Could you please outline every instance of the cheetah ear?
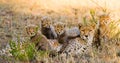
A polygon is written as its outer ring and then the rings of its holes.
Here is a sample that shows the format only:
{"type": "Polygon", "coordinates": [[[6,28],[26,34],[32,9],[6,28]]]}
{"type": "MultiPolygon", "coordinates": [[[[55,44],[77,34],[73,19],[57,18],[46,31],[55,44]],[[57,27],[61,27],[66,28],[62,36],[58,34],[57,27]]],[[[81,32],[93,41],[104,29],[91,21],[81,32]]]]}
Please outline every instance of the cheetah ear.
{"type": "Polygon", "coordinates": [[[46,18],[47,17],[42,17],[41,19],[41,23],[43,23],[43,22],[46,18]]]}
{"type": "Polygon", "coordinates": [[[79,30],[81,28],[82,24],[80,23],[78,23],[79,30]]]}
{"type": "Polygon", "coordinates": [[[55,23],[55,21],[52,21],[53,26],[55,23]]]}

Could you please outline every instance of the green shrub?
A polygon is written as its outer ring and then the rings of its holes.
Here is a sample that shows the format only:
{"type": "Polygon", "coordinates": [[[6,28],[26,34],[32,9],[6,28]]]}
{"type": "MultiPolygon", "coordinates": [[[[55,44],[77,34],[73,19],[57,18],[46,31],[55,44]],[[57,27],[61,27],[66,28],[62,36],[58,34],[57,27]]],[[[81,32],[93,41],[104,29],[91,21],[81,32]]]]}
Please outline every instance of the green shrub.
{"type": "Polygon", "coordinates": [[[22,44],[19,43],[21,42],[16,43],[15,41],[10,41],[10,45],[11,49],[10,53],[14,56],[12,57],[15,57],[16,60],[21,60],[25,61],[26,60],[30,60],[34,59],[35,53],[35,45],[32,43],[26,42],[22,44]]]}

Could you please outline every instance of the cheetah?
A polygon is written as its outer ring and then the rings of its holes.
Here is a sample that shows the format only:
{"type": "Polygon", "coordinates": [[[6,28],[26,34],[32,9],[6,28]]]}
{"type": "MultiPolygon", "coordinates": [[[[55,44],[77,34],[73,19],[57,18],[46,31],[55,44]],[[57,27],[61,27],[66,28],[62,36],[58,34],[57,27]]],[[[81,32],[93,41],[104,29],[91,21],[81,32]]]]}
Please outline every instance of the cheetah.
{"type": "MultiPolygon", "coordinates": [[[[67,45],[70,39],[73,39],[77,37],[78,35],[79,37],[80,32],[79,34],[79,29],[78,32],[72,33],[74,32],[67,32],[70,30],[66,30],[67,27],[65,23],[59,22],[58,22],[54,24],[55,31],[57,34],[57,38],[59,43],[62,44],[62,47],[60,51],[59,52],[61,53],[67,45]],[[71,33],[75,35],[71,35],[68,33],[71,33]]],[[[70,31],[72,31],[71,29],[70,31]]],[[[73,28],[73,30],[74,30],[74,29],[73,28]]],[[[76,30],[76,29],[75,28],[75,30],[76,30]]]]}
{"type": "Polygon", "coordinates": [[[46,50],[44,51],[49,50],[52,49],[50,47],[49,40],[43,35],[41,33],[38,28],[38,26],[34,25],[29,25],[25,27],[26,29],[27,34],[30,38],[30,41],[35,44],[36,49],[39,50],[46,50]]]}
{"type": "Polygon", "coordinates": [[[93,23],[93,26],[92,24],[90,25],[82,25],[80,29],[80,37],[87,42],[89,43],[87,44],[92,44],[94,37],[96,29],[96,27],[93,23]]]}
{"type": "Polygon", "coordinates": [[[68,44],[61,54],[62,55],[64,55],[68,57],[72,55],[73,56],[78,56],[78,55],[83,53],[87,51],[88,49],[89,51],[89,49],[92,45],[93,40],[95,31],[95,26],[94,25],[90,25],[84,26],[85,25],[80,25],[79,27],[80,33],[80,37],[78,37],[74,39],[69,40],[69,43],[68,44]]]}
{"type": "Polygon", "coordinates": [[[110,20],[111,20],[109,15],[107,14],[102,14],[104,15],[100,15],[99,18],[99,25],[100,33],[101,37],[108,37],[109,29],[108,24],[109,26],[110,20]]]}
{"type": "Polygon", "coordinates": [[[110,20],[110,16],[107,14],[103,14],[99,16],[99,20],[96,25],[97,27],[96,28],[96,32],[94,37],[94,41],[93,46],[94,44],[97,48],[101,45],[101,41],[103,41],[107,42],[109,39],[109,32],[110,30],[108,26],[109,26],[110,20]]]}
{"type": "Polygon", "coordinates": [[[48,17],[43,17],[41,20],[41,30],[42,34],[46,36],[48,40],[49,39],[53,39],[57,38],[57,34],[56,34],[53,26],[52,25],[51,19],[48,17]]]}

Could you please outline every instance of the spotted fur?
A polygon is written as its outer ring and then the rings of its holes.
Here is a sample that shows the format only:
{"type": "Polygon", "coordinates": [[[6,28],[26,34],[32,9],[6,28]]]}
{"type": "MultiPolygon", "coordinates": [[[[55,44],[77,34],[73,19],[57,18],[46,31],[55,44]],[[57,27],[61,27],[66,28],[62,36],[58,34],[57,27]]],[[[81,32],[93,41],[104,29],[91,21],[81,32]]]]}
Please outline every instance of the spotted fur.
{"type": "Polygon", "coordinates": [[[95,27],[93,25],[85,26],[81,25],[83,26],[79,26],[80,30],[80,37],[78,37],[74,39],[69,40],[68,44],[64,50],[61,55],[66,55],[68,57],[72,55],[72,56],[76,56],[83,53],[87,51],[90,46],[91,48],[91,45],[93,41],[95,31],[95,27]]]}

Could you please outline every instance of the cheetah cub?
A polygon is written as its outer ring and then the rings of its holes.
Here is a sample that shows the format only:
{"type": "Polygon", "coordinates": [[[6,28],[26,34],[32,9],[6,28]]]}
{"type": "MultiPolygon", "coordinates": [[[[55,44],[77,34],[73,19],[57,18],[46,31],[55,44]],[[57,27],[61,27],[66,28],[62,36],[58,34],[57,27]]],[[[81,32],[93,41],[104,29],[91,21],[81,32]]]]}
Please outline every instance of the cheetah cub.
{"type": "Polygon", "coordinates": [[[36,49],[39,50],[46,50],[44,51],[49,50],[51,49],[50,46],[49,41],[45,36],[41,34],[42,33],[38,31],[38,29],[39,31],[38,26],[34,25],[30,25],[26,26],[26,31],[28,36],[30,36],[30,41],[35,44],[36,49]]]}
{"type": "Polygon", "coordinates": [[[96,25],[97,25],[96,32],[94,37],[94,41],[93,45],[94,45],[98,48],[100,45],[101,47],[101,41],[104,42],[102,41],[107,42],[109,39],[109,34],[110,30],[109,26],[110,20],[111,20],[109,15],[107,14],[103,14],[98,17],[99,19],[99,20],[96,25]]]}
{"type": "Polygon", "coordinates": [[[56,34],[53,26],[52,25],[51,19],[48,17],[43,17],[41,20],[41,31],[43,35],[44,35],[49,39],[53,39],[57,38],[57,34],[56,34]]]}
{"type": "MultiPolygon", "coordinates": [[[[75,35],[68,35],[67,31],[68,32],[66,29],[66,24],[61,22],[58,22],[54,24],[55,31],[57,34],[57,38],[59,43],[62,44],[62,47],[60,51],[59,52],[61,53],[67,45],[70,39],[72,39],[76,38],[77,34],[75,35]]],[[[71,33],[71,32],[70,31],[70,33],[71,33]]],[[[78,35],[79,35],[79,34],[78,33],[78,35]]]]}
{"type": "Polygon", "coordinates": [[[110,31],[109,27],[108,27],[111,19],[109,15],[103,14],[104,15],[100,15],[99,18],[99,25],[100,33],[100,37],[103,38],[107,39],[109,36],[109,31],[110,31]]]}

